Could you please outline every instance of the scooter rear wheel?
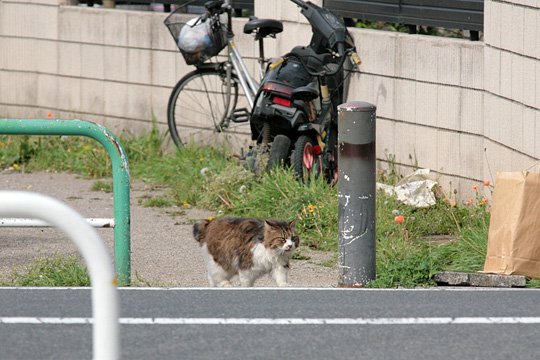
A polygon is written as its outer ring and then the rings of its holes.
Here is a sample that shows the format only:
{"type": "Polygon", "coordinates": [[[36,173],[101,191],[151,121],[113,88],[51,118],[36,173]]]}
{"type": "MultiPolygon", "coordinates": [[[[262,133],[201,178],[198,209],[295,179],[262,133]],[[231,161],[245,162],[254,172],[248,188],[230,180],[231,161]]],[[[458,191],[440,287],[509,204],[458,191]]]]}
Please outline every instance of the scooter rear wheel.
{"type": "Polygon", "coordinates": [[[286,165],[289,152],[291,144],[291,140],[285,135],[276,135],[271,145],[270,153],[267,168],[269,171],[277,167],[286,165]]]}
{"type": "Polygon", "coordinates": [[[306,183],[311,179],[319,176],[321,169],[320,156],[314,154],[314,142],[311,137],[302,134],[295,143],[293,151],[291,155],[291,165],[298,179],[306,183]]]}

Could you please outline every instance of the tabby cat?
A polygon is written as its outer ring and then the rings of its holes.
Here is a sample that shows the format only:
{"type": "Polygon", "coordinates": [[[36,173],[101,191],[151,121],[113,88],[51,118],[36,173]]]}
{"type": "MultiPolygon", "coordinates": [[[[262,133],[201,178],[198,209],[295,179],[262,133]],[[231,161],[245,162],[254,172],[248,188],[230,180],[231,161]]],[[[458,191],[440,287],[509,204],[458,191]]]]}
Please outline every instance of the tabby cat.
{"type": "Polygon", "coordinates": [[[287,286],[287,279],[290,259],[294,250],[299,246],[299,238],[296,233],[294,221],[288,222],[273,220],[262,220],[251,218],[224,218],[213,220],[201,220],[194,225],[193,234],[196,240],[200,243],[208,268],[208,278],[210,286],[231,286],[230,280],[237,274],[242,287],[252,287],[256,280],[266,274],[271,274],[278,286],[287,286]]]}

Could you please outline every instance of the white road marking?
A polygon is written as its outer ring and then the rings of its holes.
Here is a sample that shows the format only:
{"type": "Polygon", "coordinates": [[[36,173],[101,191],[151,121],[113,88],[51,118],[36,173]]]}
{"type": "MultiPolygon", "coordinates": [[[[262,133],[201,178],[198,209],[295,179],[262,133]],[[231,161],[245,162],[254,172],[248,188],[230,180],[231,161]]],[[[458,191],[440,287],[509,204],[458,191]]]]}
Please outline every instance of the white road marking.
{"type": "MultiPolygon", "coordinates": [[[[423,317],[414,318],[119,318],[119,323],[125,325],[473,325],[528,324],[540,324],[540,317],[423,317]]],[[[67,325],[93,324],[93,318],[77,317],[70,318],[54,317],[0,317],[0,324],[67,325]]]]}

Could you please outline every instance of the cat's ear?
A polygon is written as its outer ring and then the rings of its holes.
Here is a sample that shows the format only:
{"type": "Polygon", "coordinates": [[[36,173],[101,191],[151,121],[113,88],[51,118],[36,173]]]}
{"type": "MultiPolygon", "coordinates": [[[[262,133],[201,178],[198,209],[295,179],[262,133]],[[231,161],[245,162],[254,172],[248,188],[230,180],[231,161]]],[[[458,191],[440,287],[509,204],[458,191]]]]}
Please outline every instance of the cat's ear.
{"type": "Polygon", "coordinates": [[[276,226],[275,222],[267,220],[265,220],[265,224],[270,227],[274,227],[276,226]]]}
{"type": "Polygon", "coordinates": [[[290,221],[288,225],[291,230],[294,230],[295,228],[296,223],[296,219],[292,219],[294,220],[290,221]]]}

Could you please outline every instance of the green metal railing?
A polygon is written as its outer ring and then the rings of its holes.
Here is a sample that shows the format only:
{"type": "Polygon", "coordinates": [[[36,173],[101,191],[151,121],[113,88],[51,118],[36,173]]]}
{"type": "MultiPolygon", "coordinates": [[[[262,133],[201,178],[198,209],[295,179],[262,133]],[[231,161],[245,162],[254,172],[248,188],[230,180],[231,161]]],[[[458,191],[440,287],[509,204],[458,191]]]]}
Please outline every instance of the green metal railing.
{"type": "Polygon", "coordinates": [[[130,177],[127,157],[123,148],[116,136],[108,129],[98,124],[82,120],[36,119],[0,119],[0,135],[38,135],[47,136],[51,135],[68,136],[84,136],[92,138],[100,142],[108,153],[112,161],[114,216],[115,223],[114,230],[114,249],[115,269],[119,286],[129,285],[131,280],[130,245],[130,177]]]}

